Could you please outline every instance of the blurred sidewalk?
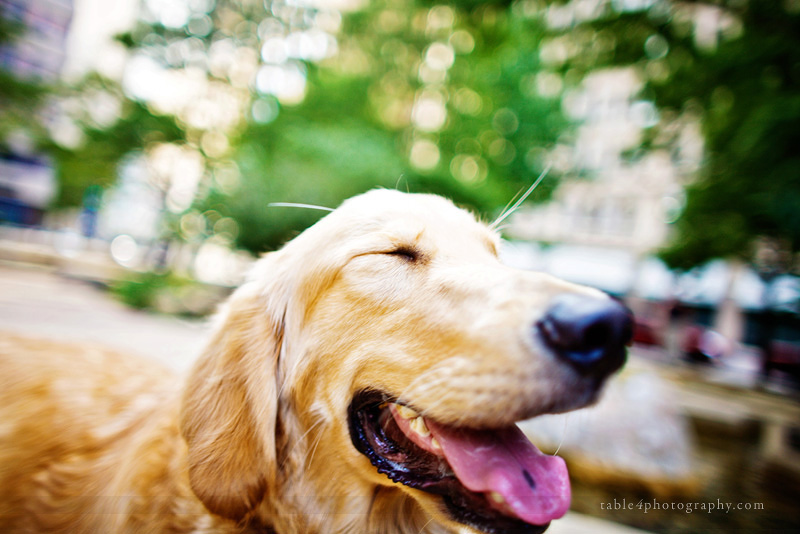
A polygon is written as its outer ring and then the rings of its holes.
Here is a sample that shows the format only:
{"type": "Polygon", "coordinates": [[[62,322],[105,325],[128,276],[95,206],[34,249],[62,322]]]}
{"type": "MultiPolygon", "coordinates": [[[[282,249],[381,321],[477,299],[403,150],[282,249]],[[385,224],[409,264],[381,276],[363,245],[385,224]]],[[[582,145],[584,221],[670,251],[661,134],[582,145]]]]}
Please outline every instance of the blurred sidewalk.
{"type": "Polygon", "coordinates": [[[127,352],[159,361],[179,371],[187,369],[204,345],[208,333],[205,320],[191,320],[143,312],[131,309],[113,299],[99,286],[89,282],[60,276],[50,267],[17,264],[0,261],[0,332],[7,331],[56,340],[97,342],[127,352]]]}
{"type": "MultiPolygon", "coordinates": [[[[101,343],[126,352],[159,361],[179,371],[186,370],[203,347],[208,335],[206,321],[181,319],[133,310],[114,300],[103,289],[89,282],[62,277],[51,268],[0,261],[0,332],[10,332],[58,340],[101,343]]],[[[645,534],[638,530],[570,511],[565,518],[554,522],[548,531],[554,534],[645,534]]]]}

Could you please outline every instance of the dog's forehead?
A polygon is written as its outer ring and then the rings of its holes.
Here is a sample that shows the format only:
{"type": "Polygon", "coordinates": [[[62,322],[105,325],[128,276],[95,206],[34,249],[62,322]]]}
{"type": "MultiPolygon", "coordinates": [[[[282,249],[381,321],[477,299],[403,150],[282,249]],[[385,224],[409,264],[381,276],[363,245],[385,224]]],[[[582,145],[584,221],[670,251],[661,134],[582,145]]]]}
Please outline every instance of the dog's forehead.
{"type": "Polygon", "coordinates": [[[473,226],[478,224],[474,216],[466,210],[457,207],[446,198],[430,194],[404,193],[400,191],[377,189],[352,198],[347,201],[337,210],[344,216],[350,217],[357,221],[368,220],[379,222],[403,219],[435,222],[439,224],[473,226]]]}
{"type": "Polygon", "coordinates": [[[439,234],[448,240],[473,240],[487,245],[492,249],[496,247],[498,238],[487,226],[479,222],[473,214],[454,205],[450,200],[436,195],[407,193],[391,190],[374,190],[347,200],[337,211],[341,217],[350,219],[351,223],[367,231],[375,231],[402,239],[415,240],[423,236],[435,240],[439,234]]]}

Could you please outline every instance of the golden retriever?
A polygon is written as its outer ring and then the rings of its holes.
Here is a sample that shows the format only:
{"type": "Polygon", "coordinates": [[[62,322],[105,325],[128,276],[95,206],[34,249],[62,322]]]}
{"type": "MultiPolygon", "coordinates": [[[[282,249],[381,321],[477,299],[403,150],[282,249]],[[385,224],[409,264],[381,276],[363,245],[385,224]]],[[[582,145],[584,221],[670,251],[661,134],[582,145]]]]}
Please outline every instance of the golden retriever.
{"type": "Polygon", "coordinates": [[[571,489],[563,460],[539,452],[521,433],[514,422],[541,414],[572,410],[594,402],[606,378],[623,364],[632,326],[627,309],[600,292],[540,274],[508,268],[498,261],[499,238],[492,229],[441,197],[376,190],[351,199],[276,252],[265,255],[220,311],[212,340],[184,380],[148,362],[95,347],[74,347],[4,336],[0,354],[0,532],[140,533],[262,532],[280,534],[346,533],[379,534],[459,532],[538,533],[568,510],[571,489]]]}

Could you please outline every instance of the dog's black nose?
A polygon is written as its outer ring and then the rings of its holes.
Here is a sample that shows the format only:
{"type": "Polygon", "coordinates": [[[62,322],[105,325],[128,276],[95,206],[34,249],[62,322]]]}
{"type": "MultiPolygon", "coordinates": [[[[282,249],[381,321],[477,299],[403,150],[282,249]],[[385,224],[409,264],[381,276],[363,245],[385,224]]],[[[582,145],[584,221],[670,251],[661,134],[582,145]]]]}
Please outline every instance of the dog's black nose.
{"type": "Polygon", "coordinates": [[[543,340],[562,360],[568,363],[584,375],[591,375],[602,378],[620,368],[625,361],[626,353],[625,346],[632,340],[633,326],[632,313],[623,305],[609,298],[599,298],[570,294],[563,294],[555,298],[543,317],[536,324],[543,340]]]}

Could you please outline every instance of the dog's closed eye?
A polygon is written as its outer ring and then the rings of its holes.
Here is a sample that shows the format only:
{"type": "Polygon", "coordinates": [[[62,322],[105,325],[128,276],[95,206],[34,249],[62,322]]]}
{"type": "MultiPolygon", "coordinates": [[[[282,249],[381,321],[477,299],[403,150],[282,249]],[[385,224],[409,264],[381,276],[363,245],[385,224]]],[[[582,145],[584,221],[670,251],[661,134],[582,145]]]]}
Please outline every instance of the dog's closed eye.
{"type": "Polygon", "coordinates": [[[407,261],[411,263],[417,262],[421,257],[421,253],[416,249],[412,247],[406,246],[400,246],[388,251],[383,254],[387,255],[396,256],[401,259],[407,261]]]}

